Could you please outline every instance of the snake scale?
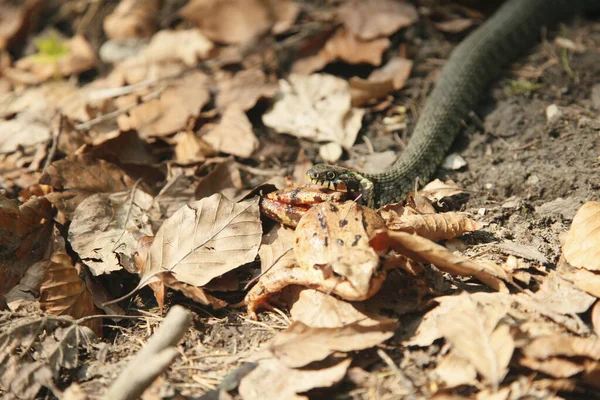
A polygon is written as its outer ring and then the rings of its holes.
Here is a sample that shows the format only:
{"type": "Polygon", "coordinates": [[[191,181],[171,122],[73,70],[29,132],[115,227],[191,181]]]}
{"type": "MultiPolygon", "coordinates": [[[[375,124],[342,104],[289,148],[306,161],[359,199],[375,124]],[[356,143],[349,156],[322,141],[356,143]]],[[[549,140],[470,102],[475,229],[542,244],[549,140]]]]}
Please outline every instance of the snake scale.
{"type": "Polygon", "coordinates": [[[373,208],[401,200],[414,186],[417,179],[421,182],[428,182],[448,151],[460,129],[460,121],[465,119],[476,104],[486,87],[499,77],[504,69],[520,55],[536,43],[540,35],[541,28],[569,18],[578,12],[600,10],[600,0],[508,0],[483,24],[466,37],[454,50],[442,69],[439,79],[427,101],[405,150],[388,171],[377,174],[363,174],[340,167],[322,164],[315,165],[307,174],[308,179],[314,183],[337,190],[358,192],[362,194],[362,201],[373,208]]]}

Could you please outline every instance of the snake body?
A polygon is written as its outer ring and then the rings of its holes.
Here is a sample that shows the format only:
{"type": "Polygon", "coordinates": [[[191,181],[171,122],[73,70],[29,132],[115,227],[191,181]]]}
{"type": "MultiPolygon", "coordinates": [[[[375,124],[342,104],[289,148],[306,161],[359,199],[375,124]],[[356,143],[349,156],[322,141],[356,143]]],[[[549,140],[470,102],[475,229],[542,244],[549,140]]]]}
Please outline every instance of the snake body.
{"type": "Polygon", "coordinates": [[[428,181],[444,158],[460,129],[460,121],[465,119],[476,104],[486,87],[499,77],[504,69],[520,55],[536,43],[542,27],[566,19],[580,11],[600,9],[600,0],[509,0],[500,7],[492,17],[466,37],[454,50],[442,69],[439,79],[427,101],[405,150],[388,171],[377,174],[362,174],[355,171],[323,164],[315,165],[307,174],[309,180],[327,187],[347,189],[357,188],[364,198],[363,202],[372,207],[378,207],[388,203],[400,201],[414,186],[417,179],[422,183],[428,181]]]}

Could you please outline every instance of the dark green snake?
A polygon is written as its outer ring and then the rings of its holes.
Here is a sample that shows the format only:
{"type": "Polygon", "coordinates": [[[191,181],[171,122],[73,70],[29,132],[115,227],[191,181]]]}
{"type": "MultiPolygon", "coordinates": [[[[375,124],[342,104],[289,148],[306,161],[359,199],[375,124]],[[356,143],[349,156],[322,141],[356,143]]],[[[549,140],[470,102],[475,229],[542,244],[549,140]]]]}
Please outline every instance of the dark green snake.
{"type": "Polygon", "coordinates": [[[460,129],[460,121],[465,119],[476,104],[484,89],[500,76],[503,70],[521,54],[536,43],[542,27],[566,19],[580,11],[600,9],[600,0],[509,0],[500,7],[497,12],[456,47],[442,69],[440,78],[426,103],[406,149],[389,170],[378,174],[364,174],[344,168],[322,164],[315,165],[306,175],[310,181],[335,190],[360,193],[361,201],[371,207],[377,207],[402,200],[414,186],[417,179],[422,183],[429,180],[445,156],[460,129]]]}

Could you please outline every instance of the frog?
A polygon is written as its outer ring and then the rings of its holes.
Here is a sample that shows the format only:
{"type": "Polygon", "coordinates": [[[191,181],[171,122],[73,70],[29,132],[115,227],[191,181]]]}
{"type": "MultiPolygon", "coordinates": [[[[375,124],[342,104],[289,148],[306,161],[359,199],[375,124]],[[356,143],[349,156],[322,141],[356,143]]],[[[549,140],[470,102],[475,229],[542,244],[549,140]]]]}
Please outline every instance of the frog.
{"type": "MultiPolygon", "coordinates": [[[[378,292],[386,278],[387,272],[381,260],[388,252],[387,246],[377,244],[375,239],[380,231],[386,230],[384,221],[376,212],[353,201],[335,202],[326,200],[319,202],[303,212],[296,225],[293,250],[298,263],[267,271],[258,282],[247,294],[244,300],[250,318],[256,319],[258,308],[272,308],[267,298],[290,285],[299,285],[337,296],[348,301],[360,301],[368,299],[378,292]]],[[[289,221],[296,217],[290,218],[284,215],[284,220],[289,221]]],[[[286,205],[277,209],[287,211],[286,205]]],[[[304,202],[300,208],[306,207],[304,202]]]]}

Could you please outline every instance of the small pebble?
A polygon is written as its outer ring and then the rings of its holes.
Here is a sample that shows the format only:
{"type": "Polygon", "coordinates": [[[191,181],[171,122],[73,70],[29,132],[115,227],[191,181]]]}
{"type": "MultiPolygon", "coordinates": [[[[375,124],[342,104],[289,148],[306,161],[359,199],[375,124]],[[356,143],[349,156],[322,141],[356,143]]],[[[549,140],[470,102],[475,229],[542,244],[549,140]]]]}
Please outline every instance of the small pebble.
{"type": "Polygon", "coordinates": [[[442,162],[442,167],[446,169],[454,170],[458,170],[462,168],[467,165],[467,162],[460,155],[456,153],[452,153],[445,158],[443,164],[442,162]]]}
{"type": "Polygon", "coordinates": [[[562,118],[563,114],[561,110],[559,109],[557,105],[553,104],[551,104],[546,108],[545,112],[547,120],[547,121],[551,123],[556,121],[562,118]]]}

